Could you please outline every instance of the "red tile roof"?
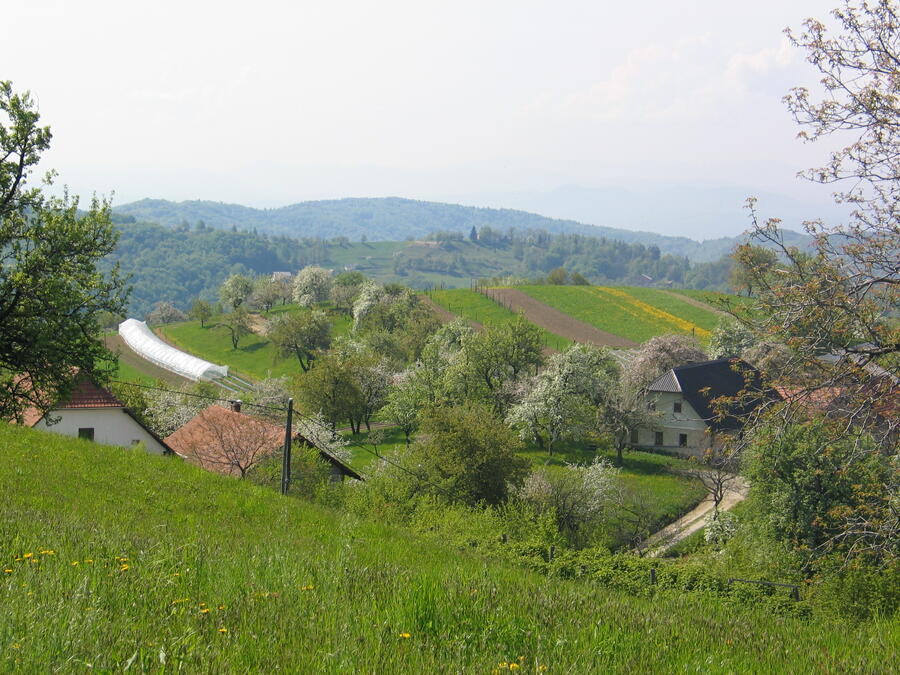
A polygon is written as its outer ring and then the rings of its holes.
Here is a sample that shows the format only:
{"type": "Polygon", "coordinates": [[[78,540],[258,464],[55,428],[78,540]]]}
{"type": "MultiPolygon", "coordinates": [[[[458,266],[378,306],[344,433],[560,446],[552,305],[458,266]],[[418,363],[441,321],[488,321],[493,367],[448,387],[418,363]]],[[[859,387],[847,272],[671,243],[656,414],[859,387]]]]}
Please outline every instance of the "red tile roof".
{"type": "MultiPolygon", "coordinates": [[[[241,475],[241,467],[245,470],[265,457],[281,451],[284,440],[284,428],[266,421],[212,404],[166,438],[165,443],[181,456],[203,468],[228,475],[241,475]]],[[[320,450],[320,456],[336,467],[345,475],[361,479],[357,473],[328,453],[320,450]]],[[[293,439],[310,446],[314,445],[295,432],[293,439]]]]}
{"type": "Polygon", "coordinates": [[[96,384],[86,376],[78,376],[68,397],[54,405],[54,409],[97,408],[124,407],[123,403],[116,398],[112,393],[96,384]]]}

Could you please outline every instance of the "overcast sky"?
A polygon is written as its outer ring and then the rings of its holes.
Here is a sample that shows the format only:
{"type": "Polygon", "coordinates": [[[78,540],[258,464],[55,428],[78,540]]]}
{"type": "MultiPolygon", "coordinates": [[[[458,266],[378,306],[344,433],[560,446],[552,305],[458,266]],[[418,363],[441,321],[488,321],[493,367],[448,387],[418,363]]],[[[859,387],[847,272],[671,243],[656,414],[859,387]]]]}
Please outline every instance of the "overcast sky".
{"type": "Polygon", "coordinates": [[[809,16],[825,19],[835,1],[759,0],[753,3],[697,0],[618,3],[521,0],[251,2],[47,2],[32,0],[4,6],[0,77],[33,92],[55,137],[46,162],[75,193],[115,193],[116,204],[143,198],[207,199],[270,207],[308,199],[387,195],[501,205],[505,195],[551,192],[563,187],[645,189],[651,187],[739,188],[750,193],[773,192],[814,200],[821,194],[794,178],[797,170],[822,162],[825,148],[802,145],[781,99],[790,86],[817,82],[802,53],[788,45],[782,31],[809,16]]]}

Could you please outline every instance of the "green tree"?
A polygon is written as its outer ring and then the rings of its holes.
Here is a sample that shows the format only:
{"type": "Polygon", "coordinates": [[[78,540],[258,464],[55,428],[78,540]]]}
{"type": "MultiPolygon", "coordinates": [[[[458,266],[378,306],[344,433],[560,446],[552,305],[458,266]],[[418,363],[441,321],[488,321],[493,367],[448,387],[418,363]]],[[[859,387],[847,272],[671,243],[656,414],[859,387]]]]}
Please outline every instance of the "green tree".
{"type": "Polygon", "coordinates": [[[268,337],[278,351],[281,356],[292,356],[296,358],[304,372],[308,371],[317,353],[328,349],[331,342],[331,323],[326,313],[320,310],[313,310],[282,315],[273,321],[268,333],[268,337]]]}
{"type": "MultiPolygon", "coordinates": [[[[463,406],[432,408],[423,417],[420,435],[400,461],[420,477],[437,486],[439,493],[449,497],[453,500],[472,505],[480,503],[499,504],[507,499],[509,488],[521,483],[527,472],[527,461],[516,455],[522,444],[514,433],[503,424],[488,406],[480,404],[467,404],[463,406]]],[[[411,479],[415,490],[430,491],[435,490],[428,483],[411,479]]]]}
{"type": "Polygon", "coordinates": [[[281,296],[281,288],[279,283],[270,275],[263,275],[256,278],[253,282],[253,289],[250,295],[249,300],[253,307],[260,308],[265,311],[269,311],[281,296]]]}
{"type": "Polygon", "coordinates": [[[714,359],[733,357],[739,357],[745,352],[756,344],[756,335],[745,326],[729,317],[723,317],[713,331],[708,344],[709,356],[714,359]]]}
{"type": "Polygon", "coordinates": [[[562,266],[551,270],[547,277],[547,283],[554,285],[565,285],[568,281],[568,272],[562,266]]]}
{"type": "Polygon", "coordinates": [[[364,406],[363,398],[355,383],[353,371],[347,359],[333,352],[328,352],[315,360],[309,370],[301,374],[296,381],[297,398],[302,409],[312,414],[319,413],[325,418],[333,430],[337,429],[340,423],[345,420],[349,421],[355,434],[359,431],[357,411],[364,406]]]}
{"type": "Polygon", "coordinates": [[[45,411],[71,385],[72,371],[76,368],[102,382],[112,370],[114,358],[99,340],[101,313],[124,314],[126,290],[117,266],[104,276],[97,267],[100,260],[114,250],[118,236],[110,221],[110,203],[94,198],[86,212],[79,212],[79,201],[65,193],[62,198],[45,197],[41,188],[28,185],[42,153],[50,147],[50,128],[39,126],[39,115],[29,93],[16,94],[10,82],[0,81],[0,265],[0,419],[16,418],[30,405],[45,411]]]}
{"type": "Polygon", "coordinates": [[[212,306],[208,301],[201,299],[196,299],[192,304],[189,314],[189,316],[199,321],[203,328],[206,322],[213,316],[213,310],[212,306]]]}
{"type": "Polygon", "coordinates": [[[229,334],[233,349],[237,349],[241,338],[251,334],[252,332],[251,328],[250,317],[245,307],[239,306],[232,312],[223,316],[217,325],[225,329],[229,334]]]}

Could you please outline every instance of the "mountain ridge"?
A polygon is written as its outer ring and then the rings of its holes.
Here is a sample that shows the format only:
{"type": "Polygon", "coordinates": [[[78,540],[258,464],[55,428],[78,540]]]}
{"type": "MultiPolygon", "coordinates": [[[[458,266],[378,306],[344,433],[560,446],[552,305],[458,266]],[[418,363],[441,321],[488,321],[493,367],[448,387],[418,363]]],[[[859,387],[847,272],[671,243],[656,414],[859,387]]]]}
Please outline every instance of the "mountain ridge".
{"type": "MultiPolygon", "coordinates": [[[[515,209],[479,207],[395,197],[380,197],[306,201],[280,207],[260,209],[237,204],[204,200],[174,201],[147,198],[115,207],[112,211],[120,217],[172,226],[194,226],[200,222],[216,229],[234,228],[275,235],[328,239],[343,237],[356,241],[397,241],[423,238],[438,230],[468,235],[472,227],[499,229],[539,229],[554,233],[573,233],[659,247],[661,252],[684,256],[699,262],[714,260],[728,254],[744,237],[724,237],[701,242],[685,237],[588,224],[573,220],[554,218],[515,209]]],[[[786,237],[790,243],[803,244],[807,236],[787,229],[786,237]]]]}

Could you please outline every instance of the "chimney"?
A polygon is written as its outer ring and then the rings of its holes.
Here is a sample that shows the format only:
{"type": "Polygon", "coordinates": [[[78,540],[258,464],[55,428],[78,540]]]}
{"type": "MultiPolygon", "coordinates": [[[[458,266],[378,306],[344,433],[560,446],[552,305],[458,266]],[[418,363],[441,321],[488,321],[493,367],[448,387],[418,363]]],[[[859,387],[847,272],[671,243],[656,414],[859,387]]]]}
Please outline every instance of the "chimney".
{"type": "Polygon", "coordinates": [[[234,412],[241,412],[242,402],[241,400],[232,400],[231,403],[231,410],[234,412]]]}

